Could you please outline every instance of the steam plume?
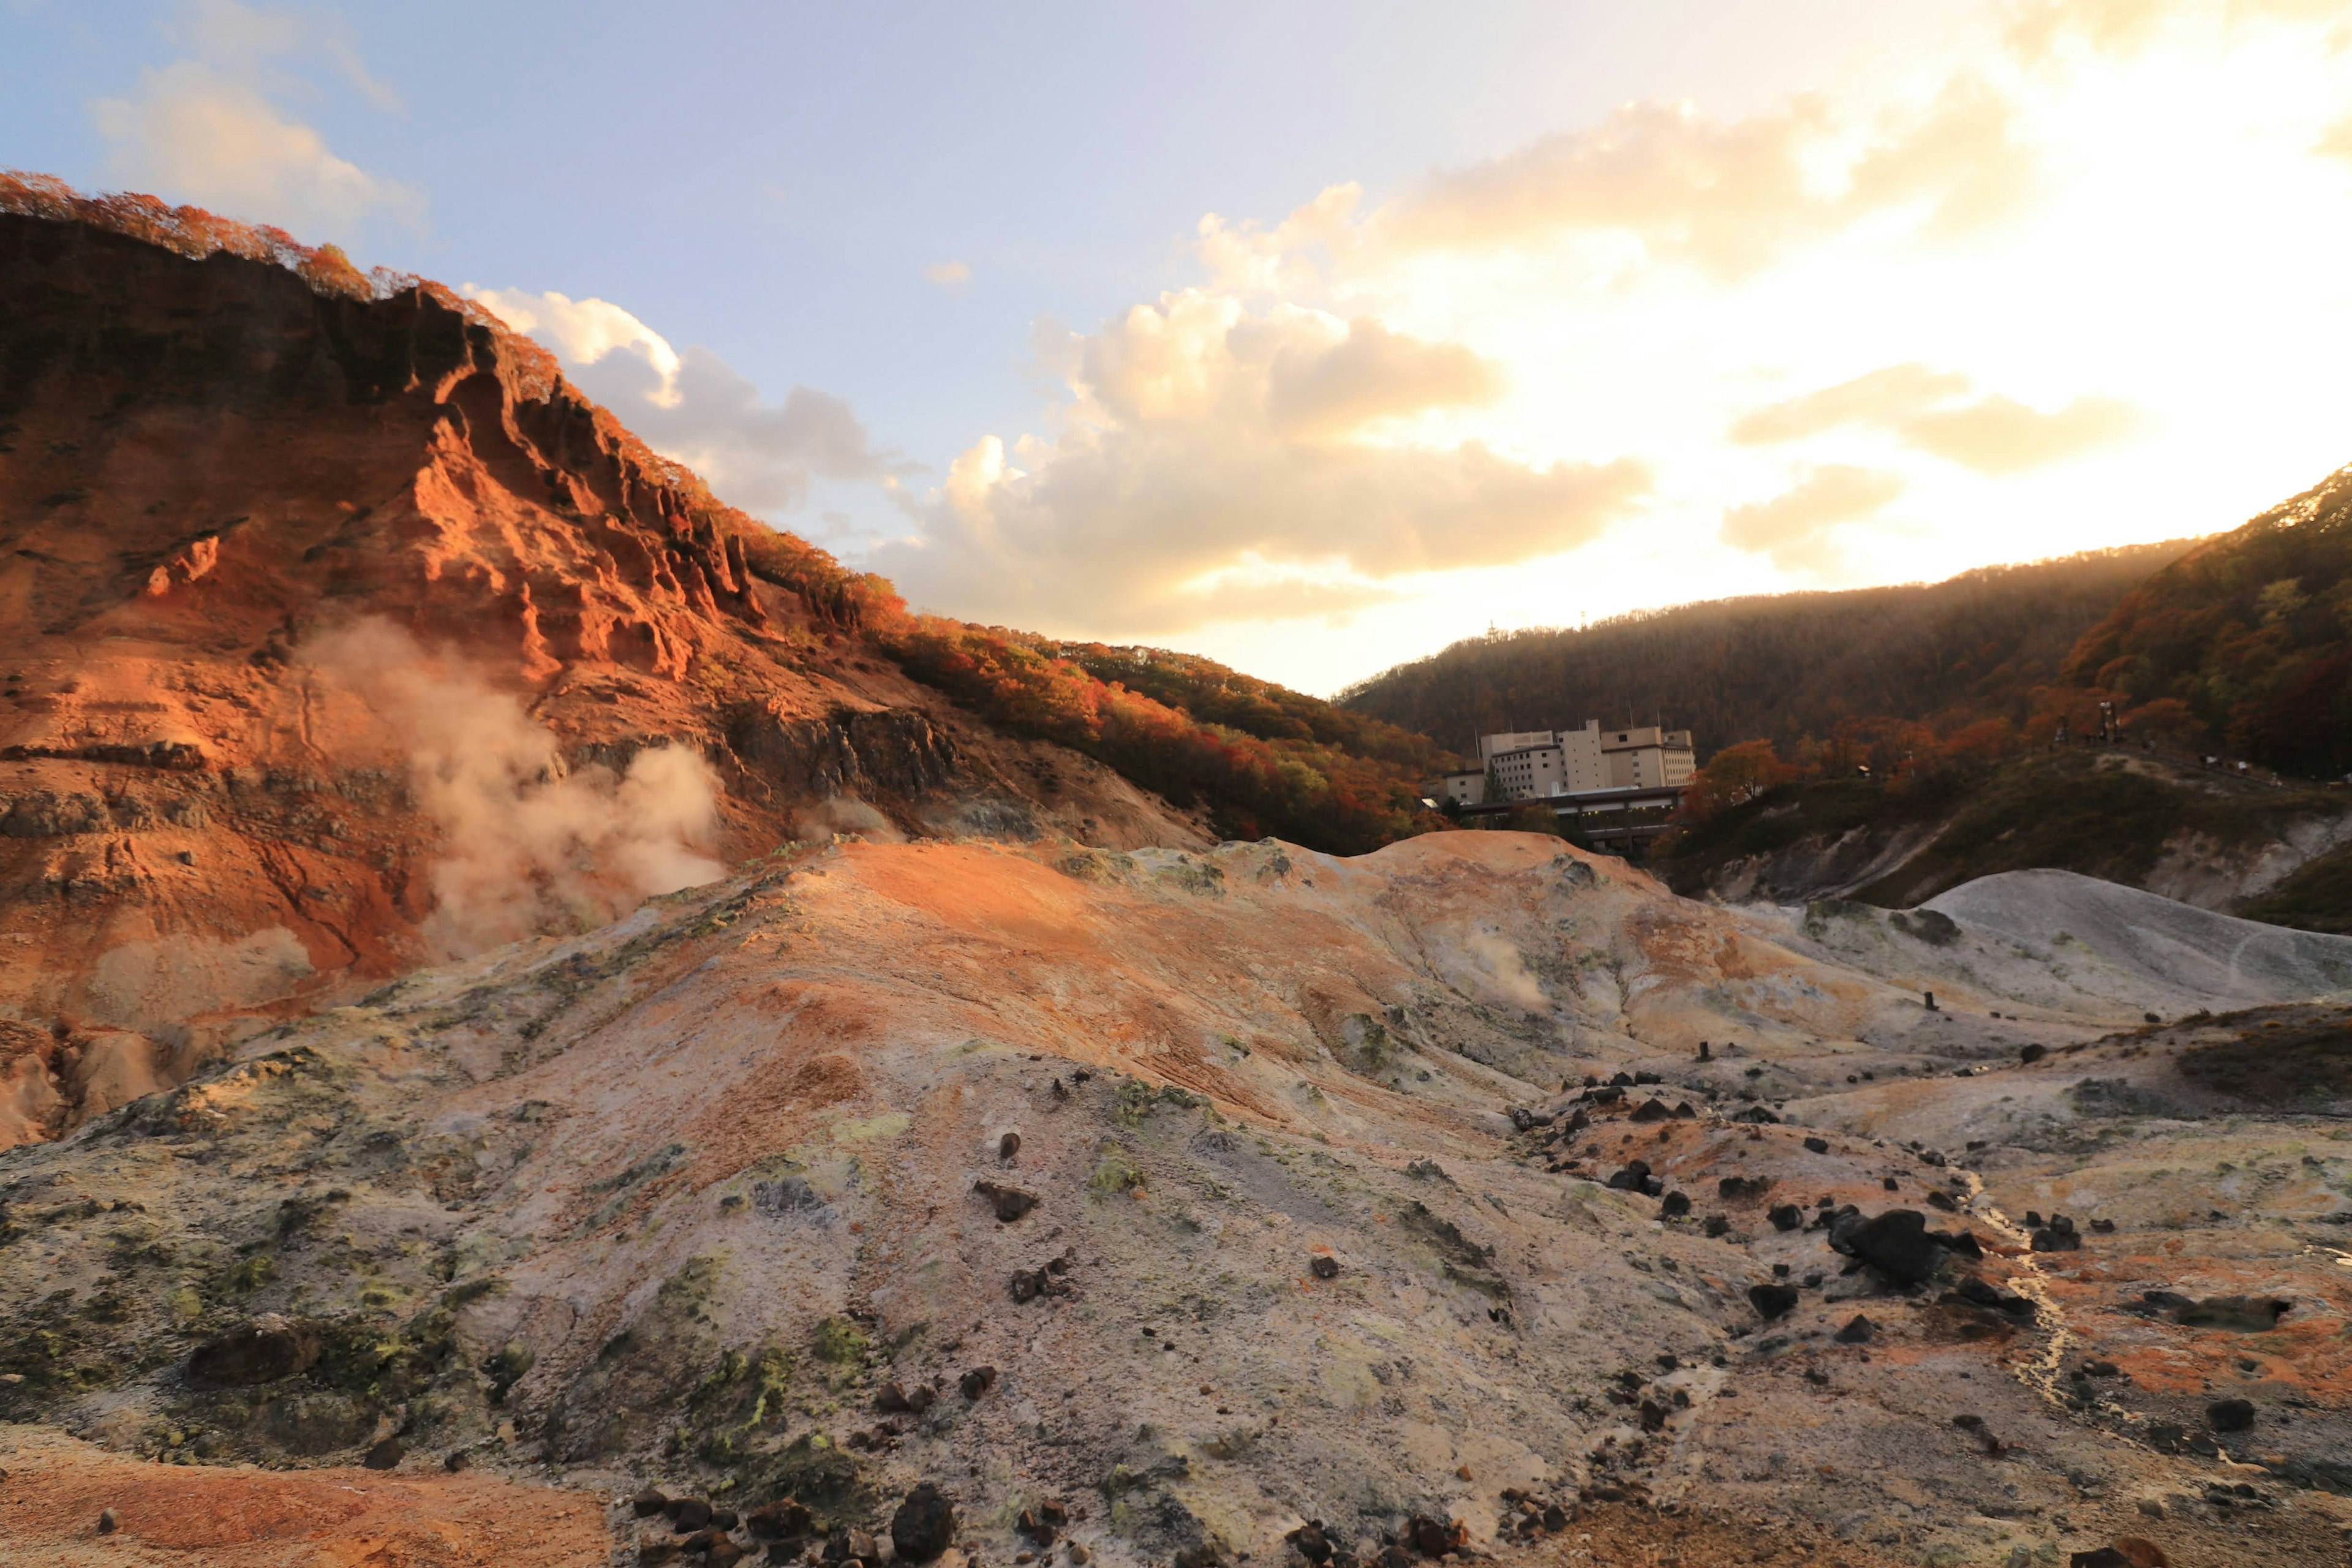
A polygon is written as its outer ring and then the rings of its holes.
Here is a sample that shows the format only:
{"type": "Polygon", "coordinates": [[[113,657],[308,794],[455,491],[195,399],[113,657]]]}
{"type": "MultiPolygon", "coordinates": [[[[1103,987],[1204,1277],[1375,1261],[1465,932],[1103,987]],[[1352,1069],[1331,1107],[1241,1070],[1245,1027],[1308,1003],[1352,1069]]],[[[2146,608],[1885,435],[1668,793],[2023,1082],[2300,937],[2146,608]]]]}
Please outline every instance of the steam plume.
{"type": "Polygon", "coordinates": [[[421,808],[441,830],[441,849],[429,873],[436,903],[422,933],[436,957],[459,956],[549,929],[575,929],[610,920],[648,896],[716,879],[724,868],[709,855],[718,823],[715,775],[698,754],[670,744],[640,752],[622,774],[598,764],[569,772],[554,734],[460,661],[423,650],[403,629],[370,619],[313,640],[303,652],[315,669],[349,687],[392,728],[408,755],[412,790],[421,808]]]}

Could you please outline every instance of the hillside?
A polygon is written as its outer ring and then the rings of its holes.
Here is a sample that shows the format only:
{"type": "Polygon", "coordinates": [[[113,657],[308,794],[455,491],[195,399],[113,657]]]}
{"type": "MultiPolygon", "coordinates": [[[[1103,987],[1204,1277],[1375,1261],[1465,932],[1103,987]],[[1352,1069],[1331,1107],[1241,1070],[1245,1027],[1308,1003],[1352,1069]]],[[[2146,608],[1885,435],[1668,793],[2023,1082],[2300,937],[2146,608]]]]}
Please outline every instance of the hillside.
{"type": "Polygon", "coordinates": [[[2068,682],[2117,691],[2135,704],[2178,701],[2234,752],[2271,767],[2309,777],[2338,776],[2352,769],[2352,467],[2238,528],[2206,542],[2136,585],[2074,646],[2062,671],[2068,682]]]}
{"type": "Polygon", "coordinates": [[[2032,752],[1990,767],[1956,768],[1889,785],[1850,777],[1795,779],[1680,830],[1659,847],[1654,869],[1685,896],[1795,903],[1832,897],[1893,909],[1908,909],[1978,878],[2036,868],[2071,871],[2153,891],[2192,905],[2321,931],[2337,931],[2352,904],[2337,903],[2320,875],[2331,854],[2352,839],[2352,803],[2343,794],[2234,777],[2137,748],[2074,747],[2032,752]]]}
{"type": "Polygon", "coordinates": [[[828,836],[1064,837],[1097,847],[1193,846],[1277,829],[1332,848],[1366,848],[1412,828],[1414,767],[1344,748],[1370,729],[1358,717],[1201,667],[1164,693],[1251,692],[1200,719],[1027,644],[1018,679],[939,656],[942,637],[977,646],[994,635],[908,616],[891,587],[732,509],[573,389],[539,347],[438,284],[355,268],[338,252],[136,196],[85,198],[37,176],[0,179],[0,542],[12,563],[0,589],[0,1142],[51,1133],[182,1077],[268,1021],[350,996],[426,961],[600,921],[793,839],[828,836]],[[1027,699],[1048,689],[1077,702],[1047,711],[1027,699]],[[1276,733],[1253,715],[1280,702],[1276,733]]]}
{"type": "Polygon", "coordinates": [[[2054,684],[2076,640],[2138,582],[2190,547],[2176,541],[1973,571],[1937,584],[1751,597],[1696,604],[1606,620],[1582,629],[1537,628],[1469,639],[1352,686],[1338,700],[1350,709],[1465,750],[1478,732],[1584,721],[1664,721],[1693,730],[1702,754],[1744,741],[1770,740],[1787,755],[1853,718],[2027,720],[2036,689],[2054,684]]]}
{"type": "Polygon", "coordinates": [[[965,1561],[1402,1565],[1457,1551],[1531,1567],[2052,1562],[2149,1537],[2179,1563],[2338,1563],[2352,1479],[2352,1281],[2336,1263],[2352,1167],[2332,1139],[2352,1100],[2339,1009],[2295,1000],[2352,976],[2352,940],[2232,933],[2226,1018],[2164,945],[2213,918],[2071,879],[2002,879],[1921,923],[1848,906],[1798,921],[1682,902],[1638,869],[1527,834],[1447,832],[1346,860],[1277,843],[1125,853],[971,843],[803,845],[577,938],[516,943],[243,1043],[234,1063],[0,1161],[0,1556],[81,1563],[629,1563],[858,1558],[922,1486],[937,1489],[965,1561]],[[601,1526],[609,1552],[554,1553],[601,1526]]]}

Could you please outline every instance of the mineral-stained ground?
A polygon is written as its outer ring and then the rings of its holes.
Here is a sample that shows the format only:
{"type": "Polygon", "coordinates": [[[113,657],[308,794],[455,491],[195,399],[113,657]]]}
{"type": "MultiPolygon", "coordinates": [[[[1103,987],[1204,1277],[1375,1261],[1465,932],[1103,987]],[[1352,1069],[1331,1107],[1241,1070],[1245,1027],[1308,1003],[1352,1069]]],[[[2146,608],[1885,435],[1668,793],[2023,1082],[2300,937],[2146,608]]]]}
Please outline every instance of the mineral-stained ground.
{"type": "Polygon", "coordinates": [[[2342,1563],[2352,1521],[2352,1018],[2329,980],[2352,942],[2270,952],[2252,927],[2226,1012],[2199,1008],[2150,910],[2067,883],[2000,879],[1952,910],[1731,910],[1675,899],[1641,871],[1524,834],[1441,833],[1345,861],[1266,841],[1197,852],[954,842],[796,846],[583,936],[504,947],[241,1042],[226,1063],[0,1161],[0,1556],[30,1563],[427,1563],[886,1560],[901,1500],[927,1482],[954,1512],[956,1553],[985,1564],[1374,1563],[1451,1552],[1547,1563],[2342,1563]]]}

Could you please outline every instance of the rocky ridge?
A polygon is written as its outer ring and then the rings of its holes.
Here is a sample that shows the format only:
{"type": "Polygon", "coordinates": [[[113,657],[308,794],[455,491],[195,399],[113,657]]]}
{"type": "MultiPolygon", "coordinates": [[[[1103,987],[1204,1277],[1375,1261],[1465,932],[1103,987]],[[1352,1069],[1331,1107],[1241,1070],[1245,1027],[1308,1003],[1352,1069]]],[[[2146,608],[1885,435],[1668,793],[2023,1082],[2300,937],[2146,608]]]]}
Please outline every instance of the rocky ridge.
{"type": "MultiPolygon", "coordinates": [[[[501,789],[520,799],[556,774],[593,797],[664,747],[699,760],[709,812],[688,848],[724,862],[844,827],[876,835],[1065,835],[1109,847],[1208,842],[1194,821],[1081,755],[994,731],[904,676],[865,633],[887,588],[723,505],[565,383],[547,353],[449,290],[416,279],[357,274],[339,254],[133,196],[89,200],[34,176],[0,178],[0,618],[12,641],[0,678],[0,1143],[50,1135],[189,1073],[246,1032],[451,952],[427,931],[454,832],[417,732],[368,683],[429,655],[443,685],[408,695],[431,718],[479,710],[497,736],[544,752],[502,763],[501,789]],[[406,640],[414,660],[328,658],[355,628],[406,640]]],[[[560,926],[630,907],[642,883],[574,910],[551,898],[536,923],[560,926]]],[[[444,773],[488,747],[479,734],[444,738],[444,773]]]]}

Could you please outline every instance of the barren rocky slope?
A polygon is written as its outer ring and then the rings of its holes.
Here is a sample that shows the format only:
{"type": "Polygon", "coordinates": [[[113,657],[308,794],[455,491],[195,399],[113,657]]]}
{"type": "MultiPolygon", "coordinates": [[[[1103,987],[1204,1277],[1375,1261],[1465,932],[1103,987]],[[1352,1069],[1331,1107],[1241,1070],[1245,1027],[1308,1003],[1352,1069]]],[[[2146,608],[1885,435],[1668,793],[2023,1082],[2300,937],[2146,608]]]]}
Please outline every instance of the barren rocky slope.
{"type": "MultiPolygon", "coordinates": [[[[0,1462],[83,1513],[0,1512],[19,1546],[94,1563],[172,1561],[187,1483],[142,1487],[122,1464],[391,1465],[333,1473],[361,1499],[396,1483],[415,1519],[459,1518],[472,1468],[552,1488],[512,1514],[556,1531],[572,1497],[604,1499],[615,1561],[659,1561],[676,1546],[880,1558],[865,1538],[922,1481],[960,1511],[960,1550],[983,1563],[1269,1563],[1465,1549],[1562,1562],[2041,1563],[2151,1542],[2177,1564],[2340,1563],[2351,1518],[2352,1168],[2345,1008],[2308,999],[2219,1019],[2066,981],[2068,968],[1953,917],[1828,912],[1811,927],[1675,900],[1640,871],[1526,835],[1450,832],[1342,861],[1269,842],[1195,852],[964,843],[805,847],[583,936],[499,949],[241,1044],[234,1063],[0,1159],[0,1462]],[[647,1482],[741,1516],[716,1541],[624,1502],[647,1482]],[[93,1534],[101,1494],[121,1528],[93,1534]]],[[[214,1547],[354,1561],[353,1537],[289,1506],[214,1547]]],[[[507,1562],[458,1526],[400,1562],[507,1562]]],[[[2123,974],[2133,959],[2090,931],[2083,956],[2123,974]]]]}
{"type": "Polygon", "coordinates": [[[445,954],[557,920],[597,919],[688,878],[603,852],[595,877],[572,879],[562,833],[532,842],[531,821],[627,841],[650,796],[670,819],[641,849],[731,860],[804,832],[1063,834],[1107,847],[1208,842],[1195,822],[1080,755],[993,731],[908,679],[860,633],[871,584],[724,506],[564,383],[545,353],[437,285],[357,274],[338,256],[125,197],[110,205],[0,175],[0,623],[11,645],[0,662],[0,1143],[48,1133],[184,1076],[242,1032],[445,954]],[[454,933],[425,929],[467,873],[452,843],[471,834],[485,883],[523,884],[519,902],[454,933]]]}

